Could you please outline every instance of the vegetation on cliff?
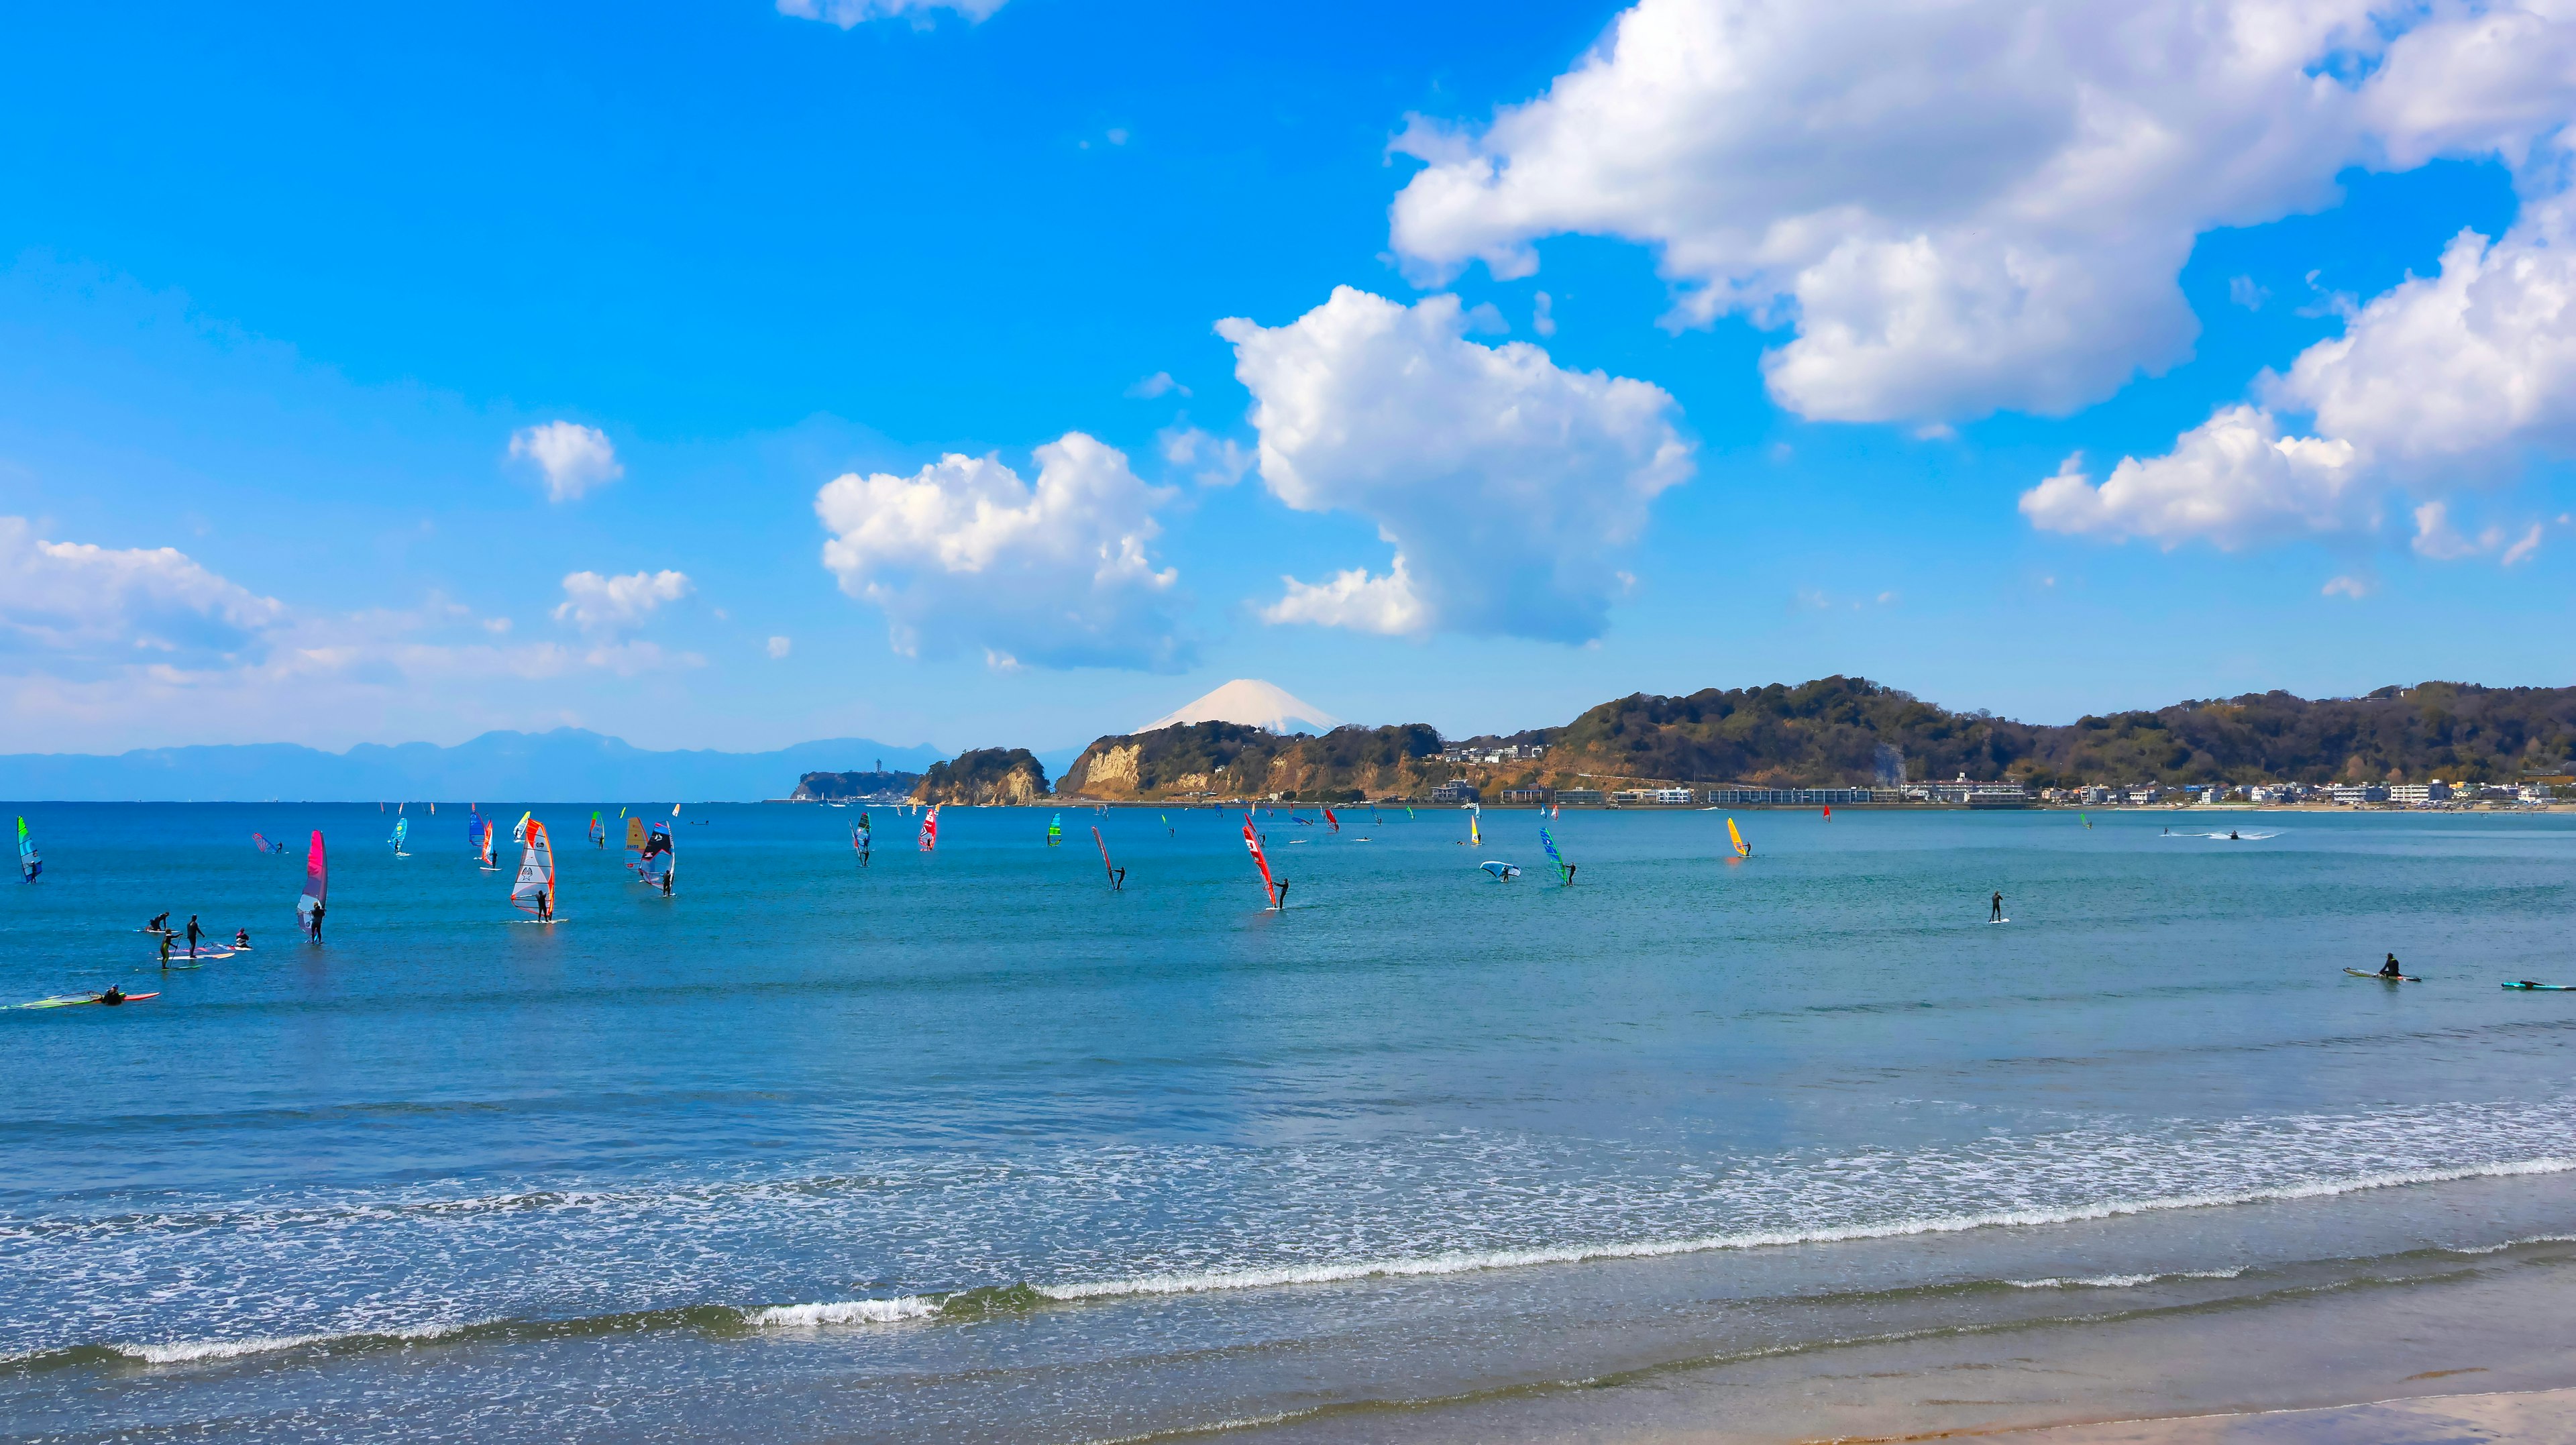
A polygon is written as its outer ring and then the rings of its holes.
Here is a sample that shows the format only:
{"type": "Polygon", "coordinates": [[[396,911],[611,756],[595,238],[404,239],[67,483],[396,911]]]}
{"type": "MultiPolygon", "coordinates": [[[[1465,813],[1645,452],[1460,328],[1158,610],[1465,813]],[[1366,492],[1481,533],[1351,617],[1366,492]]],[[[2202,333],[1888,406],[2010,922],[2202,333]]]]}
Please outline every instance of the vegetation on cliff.
{"type": "Polygon", "coordinates": [[[1240,724],[1208,722],[1098,739],[1067,769],[1058,786],[1062,794],[1109,800],[1174,797],[1195,794],[1262,797],[1275,792],[1307,800],[1336,801],[1420,792],[1461,771],[1440,762],[1441,740],[1435,729],[1419,724],[1374,728],[1347,725],[1322,735],[1281,736],[1240,724]]]}
{"type": "Polygon", "coordinates": [[[921,780],[921,774],[898,771],[858,771],[854,772],[811,772],[803,775],[791,797],[797,801],[831,801],[864,798],[907,797],[921,780]]]}
{"type": "Polygon", "coordinates": [[[954,759],[933,764],[914,787],[912,797],[917,802],[977,806],[1031,806],[1044,802],[1050,789],[1043,765],[1025,748],[968,750],[954,759]]]}

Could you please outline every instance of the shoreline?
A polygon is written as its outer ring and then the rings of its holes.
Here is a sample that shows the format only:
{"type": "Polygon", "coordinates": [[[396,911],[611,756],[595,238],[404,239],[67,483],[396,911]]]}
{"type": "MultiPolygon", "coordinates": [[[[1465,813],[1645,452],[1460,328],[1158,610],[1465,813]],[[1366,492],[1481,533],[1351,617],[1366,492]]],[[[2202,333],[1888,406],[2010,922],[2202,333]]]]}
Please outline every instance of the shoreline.
{"type": "Polygon", "coordinates": [[[1694,1362],[1684,1361],[1446,1401],[1382,1401],[1300,1420],[1236,1425],[1223,1433],[1262,1445],[1348,1445],[1400,1438],[1412,1445],[1895,1445],[1950,1439],[2065,1445],[2379,1445],[2398,1440],[2576,1442],[2576,1358],[2561,1343],[2576,1325],[2575,1242],[2535,1242],[2494,1252],[2476,1264],[2401,1277],[2372,1270],[2341,1283],[2273,1290],[2254,1296],[2007,1324],[1925,1329],[1694,1362]],[[2515,1433],[2414,1433],[2456,1416],[2512,1418],[2515,1433]]]}

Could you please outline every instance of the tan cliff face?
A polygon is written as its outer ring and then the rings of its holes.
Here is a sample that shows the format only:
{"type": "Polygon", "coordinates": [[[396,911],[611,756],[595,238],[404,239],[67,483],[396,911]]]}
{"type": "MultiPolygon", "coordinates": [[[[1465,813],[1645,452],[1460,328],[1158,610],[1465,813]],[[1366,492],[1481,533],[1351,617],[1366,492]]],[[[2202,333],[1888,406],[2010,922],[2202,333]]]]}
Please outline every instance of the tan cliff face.
{"type": "Polygon", "coordinates": [[[1050,796],[1043,766],[1024,749],[973,749],[950,761],[934,764],[912,791],[916,802],[968,806],[1037,806],[1050,796]]]}
{"type": "Polygon", "coordinates": [[[1428,727],[1338,728],[1326,735],[1278,735],[1236,723],[1199,723],[1098,740],[1068,768],[1058,785],[1058,794],[1113,802],[1197,795],[1248,796],[1311,793],[1329,797],[1357,793],[1391,797],[1421,792],[1459,771],[1440,762],[1438,734],[1428,727]]]}

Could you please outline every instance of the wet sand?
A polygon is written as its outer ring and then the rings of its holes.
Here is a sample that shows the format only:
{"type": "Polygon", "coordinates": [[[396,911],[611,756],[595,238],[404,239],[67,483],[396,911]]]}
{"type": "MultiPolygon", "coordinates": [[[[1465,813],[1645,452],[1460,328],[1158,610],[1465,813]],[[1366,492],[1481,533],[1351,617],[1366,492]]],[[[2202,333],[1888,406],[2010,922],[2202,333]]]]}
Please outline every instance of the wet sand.
{"type": "Polygon", "coordinates": [[[2212,1304],[1795,1349],[1780,1354],[1637,1371],[1620,1378],[1565,1383],[1455,1404],[1391,1404],[1228,1433],[1267,1444],[1399,1440],[1415,1445],[1581,1442],[1596,1445],[1773,1445],[1973,1439],[2065,1445],[2202,1445],[2206,1442],[2297,1442],[2301,1445],[2429,1445],[2491,1440],[2576,1443],[2576,1244],[2522,1246],[2429,1278],[2290,1291],[2212,1304]]]}

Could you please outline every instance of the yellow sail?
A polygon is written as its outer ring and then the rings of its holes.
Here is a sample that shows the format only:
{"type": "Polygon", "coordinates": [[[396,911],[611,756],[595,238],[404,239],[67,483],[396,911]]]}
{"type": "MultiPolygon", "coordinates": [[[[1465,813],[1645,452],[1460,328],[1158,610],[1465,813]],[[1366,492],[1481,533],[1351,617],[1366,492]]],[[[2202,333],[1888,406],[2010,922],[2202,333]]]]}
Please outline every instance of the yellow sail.
{"type": "Polygon", "coordinates": [[[1728,817],[1727,828],[1734,850],[1739,857],[1749,857],[1751,850],[1744,840],[1733,817],[1728,817]]]}

